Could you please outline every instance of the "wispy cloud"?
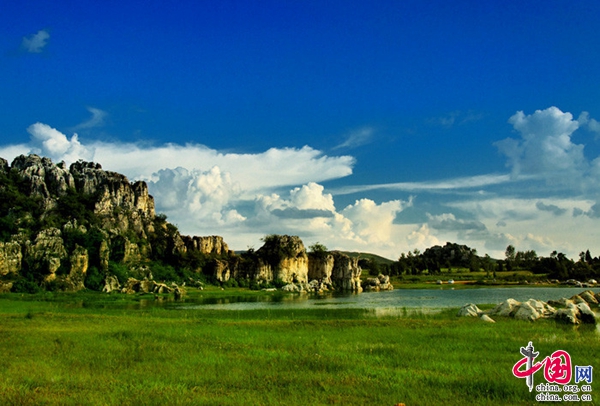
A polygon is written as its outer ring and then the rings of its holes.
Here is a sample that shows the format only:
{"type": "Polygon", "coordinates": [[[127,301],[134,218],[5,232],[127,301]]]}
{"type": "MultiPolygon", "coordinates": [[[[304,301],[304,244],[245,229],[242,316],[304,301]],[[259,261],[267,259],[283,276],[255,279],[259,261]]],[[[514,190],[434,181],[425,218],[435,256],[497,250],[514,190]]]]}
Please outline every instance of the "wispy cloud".
{"type": "Polygon", "coordinates": [[[48,39],[50,38],[50,33],[46,30],[40,30],[35,34],[33,34],[27,37],[23,37],[21,45],[24,50],[30,53],[41,53],[47,44],[48,39]]]}
{"type": "Polygon", "coordinates": [[[104,111],[100,109],[92,107],[87,107],[87,110],[93,115],[89,119],[79,124],[72,128],[72,131],[78,131],[98,127],[103,126],[106,118],[108,114],[104,111]]]}
{"type": "Polygon", "coordinates": [[[457,110],[438,117],[435,117],[428,120],[429,124],[440,126],[448,128],[452,127],[456,125],[463,125],[472,122],[480,120],[484,117],[484,113],[476,113],[472,111],[464,112],[457,110]]]}
{"type": "Polygon", "coordinates": [[[404,182],[380,184],[364,185],[351,186],[336,188],[331,190],[332,194],[337,195],[344,195],[369,191],[379,190],[416,191],[434,191],[478,188],[505,183],[513,181],[509,174],[490,174],[486,175],[480,175],[468,177],[463,177],[443,180],[439,181],[417,182],[404,182]]]}
{"type": "Polygon", "coordinates": [[[353,131],[347,135],[345,141],[331,149],[335,150],[345,148],[354,148],[370,143],[375,133],[375,129],[371,127],[364,127],[357,130],[353,131]]]}

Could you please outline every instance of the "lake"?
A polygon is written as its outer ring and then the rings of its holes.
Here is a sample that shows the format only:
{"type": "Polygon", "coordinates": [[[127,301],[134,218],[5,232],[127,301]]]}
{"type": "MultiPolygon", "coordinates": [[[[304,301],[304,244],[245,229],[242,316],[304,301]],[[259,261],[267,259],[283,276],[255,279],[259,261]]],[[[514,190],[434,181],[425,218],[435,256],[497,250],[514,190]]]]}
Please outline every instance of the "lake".
{"type": "Polygon", "coordinates": [[[303,294],[284,294],[275,292],[269,295],[249,296],[226,296],[217,298],[195,299],[177,307],[228,310],[278,309],[335,308],[348,308],[377,309],[382,312],[406,309],[413,309],[431,310],[453,307],[460,307],[467,303],[484,304],[498,304],[509,298],[521,301],[525,301],[531,298],[547,301],[564,297],[568,298],[589,289],[595,293],[600,292],[600,288],[552,287],[495,287],[489,288],[455,289],[447,287],[428,289],[400,289],[382,292],[366,292],[358,294],[329,294],[325,295],[303,294]]]}

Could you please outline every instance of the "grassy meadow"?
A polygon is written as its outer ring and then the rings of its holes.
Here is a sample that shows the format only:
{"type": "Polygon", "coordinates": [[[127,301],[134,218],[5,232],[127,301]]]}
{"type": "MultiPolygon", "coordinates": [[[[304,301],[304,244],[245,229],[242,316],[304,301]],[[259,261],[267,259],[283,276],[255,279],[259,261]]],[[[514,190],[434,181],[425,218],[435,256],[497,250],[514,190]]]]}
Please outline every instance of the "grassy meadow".
{"type": "MultiPolygon", "coordinates": [[[[513,377],[511,369],[521,357],[518,349],[532,340],[541,358],[560,348],[569,352],[575,365],[593,365],[600,357],[600,335],[595,326],[570,327],[546,320],[534,323],[499,318],[493,325],[473,318],[457,318],[455,309],[436,314],[409,314],[403,317],[373,318],[360,309],[255,310],[241,311],[184,309],[167,306],[141,306],[138,296],[87,294],[0,295],[0,405],[381,405],[434,405],[520,405],[535,404],[535,392],[529,392],[524,380],[513,377]]],[[[544,382],[541,373],[536,375],[537,383],[544,382]]]]}

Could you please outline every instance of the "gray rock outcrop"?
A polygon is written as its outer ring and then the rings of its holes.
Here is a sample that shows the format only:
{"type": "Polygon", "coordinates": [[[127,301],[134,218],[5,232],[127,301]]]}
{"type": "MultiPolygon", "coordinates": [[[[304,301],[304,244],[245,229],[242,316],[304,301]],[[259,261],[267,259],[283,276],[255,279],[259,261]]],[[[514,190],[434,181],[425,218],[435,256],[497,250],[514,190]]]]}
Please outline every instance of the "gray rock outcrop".
{"type": "Polygon", "coordinates": [[[531,299],[525,302],[519,302],[511,298],[506,300],[498,305],[493,309],[485,313],[492,316],[512,317],[519,320],[534,321],[544,318],[552,318],[570,324],[596,324],[598,320],[598,316],[592,308],[598,308],[598,301],[595,294],[590,291],[586,291],[574,296],[569,299],[564,298],[548,301],[547,303],[539,300],[531,299]]]}
{"type": "Polygon", "coordinates": [[[460,308],[457,314],[457,316],[464,317],[479,317],[482,312],[475,304],[471,303],[465,305],[460,308]]]}
{"type": "Polygon", "coordinates": [[[365,282],[363,287],[365,291],[380,291],[393,290],[393,286],[390,282],[389,276],[380,274],[375,278],[367,278],[365,282]]]}

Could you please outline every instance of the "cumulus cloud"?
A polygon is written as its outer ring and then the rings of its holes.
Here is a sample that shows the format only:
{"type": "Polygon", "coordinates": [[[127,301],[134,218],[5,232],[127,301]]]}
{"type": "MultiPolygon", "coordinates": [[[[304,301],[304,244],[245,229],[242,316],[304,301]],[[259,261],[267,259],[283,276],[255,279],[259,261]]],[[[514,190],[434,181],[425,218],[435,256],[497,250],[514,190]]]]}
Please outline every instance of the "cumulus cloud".
{"type": "Polygon", "coordinates": [[[331,217],[335,209],[332,196],[329,194],[323,194],[324,187],[314,182],[309,182],[308,184],[292,189],[289,193],[289,198],[284,198],[279,195],[274,193],[269,195],[258,195],[256,198],[256,207],[259,212],[271,214],[284,218],[302,218],[325,217],[331,217]]]}
{"type": "Polygon", "coordinates": [[[588,130],[593,132],[596,133],[596,138],[600,137],[600,122],[590,117],[588,112],[584,111],[580,115],[577,120],[581,127],[587,127],[588,130]]]}
{"type": "Polygon", "coordinates": [[[411,247],[418,248],[419,250],[423,250],[429,247],[440,244],[440,240],[435,236],[431,234],[431,230],[427,224],[422,224],[418,229],[413,231],[408,235],[407,239],[411,247]]]}
{"type": "Polygon", "coordinates": [[[64,160],[71,162],[80,159],[89,159],[93,157],[94,153],[93,148],[88,148],[81,144],[76,133],[69,139],[61,132],[45,124],[39,122],[30,126],[27,130],[31,136],[31,152],[48,157],[56,161],[64,160]]]}
{"type": "Polygon", "coordinates": [[[571,136],[579,127],[580,123],[574,119],[571,113],[564,113],[554,106],[544,110],[538,110],[530,115],[526,115],[520,110],[508,120],[520,134],[520,139],[508,138],[495,143],[500,152],[508,158],[507,166],[511,168],[513,176],[517,177],[523,174],[543,175],[550,182],[566,181],[571,182],[575,179],[579,179],[587,170],[589,166],[583,152],[584,146],[580,144],[574,144],[571,140],[571,136]]]}
{"type": "Polygon", "coordinates": [[[47,30],[40,30],[35,34],[33,34],[27,37],[23,37],[21,45],[27,52],[34,53],[41,53],[46,45],[48,40],[51,36],[47,30]]]}
{"type": "Polygon", "coordinates": [[[591,219],[595,219],[596,207],[600,214],[600,206],[594,201],[580,197],[556,198],[547,198],[543,201],[536,199],[497,197],[493,198],[466,200],[451,202],[445,205],[458,211],[468,213],[486,226],[484,230],[472,230],[458,231],[455,235],[472,246],[482,246],[490,250],[490,254],[502,257],[502,247],[511,244],[521,251],[532,249],[546,255],[554,249],[574,256],[595,237],[597,226],[591,219]],[[574,216],[563,216],[568,212],[572,212],[574,216]]]}
{"type": "Polygon", "coordinates": [[[281,227],[290,232],[313,238],[331,248],[365,250],[376,250],[380,253],[385,252],[393,257],[397,255],[394,248],[400,238],[404,241],[405,236],[399,236],[398,227],[394,222],[397,213],[410,205],[411,201],[406,202],[398,200],[377,203],[370,199],[361,199],[339,211],[335,207],[332,195],[325,192],[322,186],[314,183],[310,183],[291,190],[287,198],[274,194],[259,196],[256,200],[256,216],[249,222],[261,221],[265,224],[281,227]]]}
{"type": "Polygon", "coordinates": [[[394,200],[377,204],[373,200],[369,199],[363,198],[348,206],[342,210],[341,214],[352,222],[354,232],[364,240],[370,243],[391,243],[391,239],[393,223],[396,216],[403,208],[403,203],[399,200],[394,200]]]}
{"type": "Polygon", "coordinates": [[[258,196],[257,201],[260,208],[264,211],[270,212],[278,217],[304,219],[320,217],[332,217],[335,210],[332,194],[324,193],[324,187],[314,182],[309,182],[308,184],[292,189],[289,194],[289,199],[282,199],[278,194],[274,194],[267,196],[258,196]]]}
{"type": "Polygon", "coordinates": [[[149,188],[156,200],[158,208],[168,214],[172,221],[179,224],[192,223],[197,226],[204,223],[213,226],[238,223],[244,221],[246,218],[230,207],[240,193],[240,187],[232,181],[230,175],[222,172],[218,167],[214,167],[207,171],[195,170],[190,171],[181,167],[173,169],[161,169],[155,175],[155,180],[149,182],[149,188]]]}

